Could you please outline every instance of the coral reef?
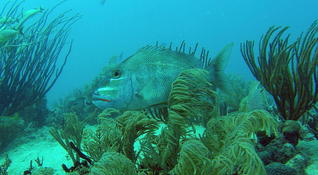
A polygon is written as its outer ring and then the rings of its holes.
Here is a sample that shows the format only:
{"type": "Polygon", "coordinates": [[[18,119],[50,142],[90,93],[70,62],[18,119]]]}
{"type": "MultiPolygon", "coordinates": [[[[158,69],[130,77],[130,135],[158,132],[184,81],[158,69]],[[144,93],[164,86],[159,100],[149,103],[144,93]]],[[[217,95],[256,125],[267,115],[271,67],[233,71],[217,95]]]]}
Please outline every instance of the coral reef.
{"type": "MultiPolygon", "coordinates": [[[[293,42],[285,34],[287,28],[271,27],[260,41],[258,57],[254,53],[254,41],[247,41],[241,45],[241,51],[245,61],[258,82],[248,82],[232,76],[226,81],[219,70],[224,69],[223,59],[210,60],[208,51],[203,48],[199,58],[201,66],[192,66],[180,72],[172,84],[168,83],[169,89],[168,98],[161,105],[152,105],[142,109],[127,111],[110,108],[103,110],[96,108],[92,103],[92,94],[99,87],[107,82],[114,72],[111,71],[118,58],[113,56],[108,64],[92,83],[81,89],[76,90],[57,104],[52,111],[47,111],[45,95],[55,83],[61,73],[70,53],[72,46],[65,48],[69,30],[79,16],[65,12],[56,17],[50,17],[57,6],[47,10],[40,8],[25,11],[20,8],[22,2],[16,1],[7,3],[0,14],[0,38],[0,152],[27,127],[44,125],[47,114],[52,122],[50,132],[55,141],[64,148],[72,165],[61,162],[63,172],[70,175],[189,175],[266,175],[304,174],[317,167],[318,158],[317,149],[318,121],[316,104],[318,99],[318,67],[318,21],[314,22],[308,30],[293,42]],[[204,69],[211,64],[215,64],[214,68],[218,75],[215,79],[211,80],[211,73],[204,69]],[[59,53],[65,53],[61,66],[57,67],[59,53]],[[272,100],[276,105],[272,105],[272,100]]],[[[43,167],[43,159],[37,158],[35,167],[30,163],[23,174],[54,174],[54,168],[43,167]]],[[[176,50],[168,49],[178,55],[195,57],[197,47],[186,49],[184,41],[176,50]]],[[[0,167],[0,175],[7,175],[11,161],[8,156],[4,154],[4,160],[0,167]]],[[[225,49],[217,57],[225,56],[229,54],[225,49]]],[[[147,48],[164,49],[158,45],[147,48]]],[[[38,136],[31,135],[29,140],[38,136]]],[[[144,96],[150,90],[146,88],[144,96]]],[[[226,48],[232,48],[232,43],[226,48]]],[[[48,149],[46,143],[43,149],[48,149]]]]}
{"type": "MultiPolygon", "coordinates": [[[[127,111],[122,113],[111,108],[99,114],[97,129],[84,129],[84,125],[80,124],[75,114],[67,114],[74,119],[65,121],[66,126],[70,125],[73,129],[67,134],[69,138],[65,137],[67,129],[59,130],[53,129],[52,134],[67,151],[73,157],[86,154],[93,162],[72,169],[71,174],[123,174],[203,174],[266,174],[265,168],[255,149],[257,132],[262,131],[269,136],[278,134],[278,123],[271,114],[263,110],[255,110],[248,112],[237,112],[220,117],[216,99],[215,86],[209,82],[208,73],[202,69],[190,69],[181,73],[172,85],[171,92],[169,96],[167,113],[157,115],[165,115],[165,122],[155,119],[148,115],[147,111],[127,111]],[[73,134],[72,138],[78,138],[76,150],[67,144],[73,134]],[[204,129],[199,131],[195,125],[201,125],[204,129]],[[115,118],[110,118],[115,115],[120,115],[115,118]],[[199,136],[196,132],[202,132],[199,136]]],[[[74,158],[77,163],[79,159],[74,158]]]]}

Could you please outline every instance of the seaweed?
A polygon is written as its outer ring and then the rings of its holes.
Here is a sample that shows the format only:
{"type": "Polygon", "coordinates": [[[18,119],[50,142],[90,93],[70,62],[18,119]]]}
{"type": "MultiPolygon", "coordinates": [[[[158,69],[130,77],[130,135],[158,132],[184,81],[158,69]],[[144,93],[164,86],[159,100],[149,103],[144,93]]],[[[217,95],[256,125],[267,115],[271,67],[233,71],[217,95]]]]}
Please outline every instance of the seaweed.
{"type": "Polygon", "coordinates": [[[0,166],[0,175],[8,175],[8,172],[7,171],[9,167],[12,162],[7,153],[6,155],[5,153],[4,158],[5,156],[4,161],[0,166]]]}
{"type": "Polygon", "coordinates": [[[159,150],[161,150],[161,146],[160,139],[157,135],[151,134],[147,134],[141,139],[140,140],[140,152],[141,152],[139,161],[137,161],[138,169],[140,172],[144,172],[150,174],[158,174],[163,172],[164,170],[161,166],[161,158],[159,150]]]}
{"type": "Polygon", "coordinates": [[[202,69],[191,69],[184,71],[180,74],[172,85],[172,89],[169,96],[168,101],[168,118],[167,127],[162,130],[160,143],[162,148],[159,148],[160,156],[160,167],[166,171],[170,170],[175,166],[177,162],[177,158],[181,139],[185,138],[188,133],[188,127],[193,125],[195,123],[200,123],[204,125],[208,120],[216,114],[215,101],[216,95],[215,90],[215,86],[209,82],[208,76],[208,72],[202,69]]]}
{"type": "Polygon", "coordinates": [[[102,157],[91,169],[89,175],[121,175],[119,174],[126,175],[137,175],[137,172],[133,162],[125,156],[124,155],[117,152],[105,152],[102,157]]]}
{"type": "Polygon", "coordinates": [[[80,119],[93,124],[96,124],[96,119],[97,115],[102,111],[93,105],[89,99],[93,92],[89,91],[80,89],[76,89],[69,95],[59,100],[53,107],[53,111],[50,118],[55,120],[60,118],[61,114],[66,113],[75,113],[80,119]]]}
{"type": "Polygon", "coordinates": [[[139,153],[136,154],[134,150],[134,144],[137,138],[145,134],[150,133],[154,133],[158,128],[158,123],[156,120],[148,118],[143,112],[135,111],[126,111],[120,116],[116,119],[120,126],[121,132],[122,132],[121,145],[121,149],[119,152],[123,153],[128,158],[135,163],[137,159],[139,153]]]}
{"type": "Polygon", "coordinates": [[[271,115],[271,114],[263,110],[256,110],[249,112],[239,112],[230,114],[227,116],[212,118],[209,122],[205,132],[201,139],[203,144],[208,148],[211,154],[211,160],[204,172],[209,172],[212,174],[235,174],[233,173],[242,174],[266,174],[263,164],[256,152],[254,146],[255,144],[252,139],[258,131],[264,131],[269,136],[278,133],[278,124],[271,115]]]}
{"type": "Polygon", "coordinates": [[[91,159],[80,150],[80,148],[78,148],[73,144],[75,143],[71,142],[69,144],[71,148],[76,154],[80,158],[84,159],[84,161],[81,161],[79,160],[74,163],[74,165],[69,168],[64,164],[62,164],[62,167],[65,172],[70,173],[75,172],[79,172],[79,174],[87,174],[89,171],[90,165],[93,165],[93,163],[91,159]]]}
{"type": "Polygon", "coordinates": [[[20,117],[18,114],[16,114],[12,116],[1,116],[0,114],[0,151],[1,151],[10,143],[20,134],[21,134],[25,127],[26,127],[24,122],[20,117]]]}
{"type": "MultiPolygon", "coordinates": [[[[68,35],[71,27],[80,17],[77,15],[71,15],[70,11],[62,12],[58,16],[51,18],[53,12],[60,3],[54,7],[44,11],[28,25],[23,27],[23,35],[19,34],[16,34],[12,37],[1,42],[0,47],[0,115],[11,115],[21,110],[25,107],[33,104],[42,99],[53,86],[61,74],[66,63],[72,47],[72,42],[70,43],[68,48],[66,49],[68,39],[68,35]],[[59,57],[63,55],[64,57],[60,66],[58,66],[59,57]]],[[[5,17],[19,18],[22,11],[20,6],[22,2],[14,1],[4,6],[1,13],[8,15],[10,15],[5,17]]],[[[18,30],[14,27],[22,27],[17,24],[3,24],[1,27],[1,31],[8,30],[18,30]]],[[[20,21],[21,24],[25,22],[20,21]]]]}
{"type": "Polygon", "coordinates": [[[81,148],[82,137],[83,138],[84,123],[79,121],[77,115],[73,113],[66,113],[65,115],[64,113],[65,123],[62,129],[52,128],[50,131],[50,133],[59,144],[66,150],[73,162],[75,164],[80,161],[80,157],[77,153],[72,147],[70,143],[74,143],[74,146],[80,150],[81,148]]]}
{"type": "Polygon", "coordinates": [[[43,163],[44,161],[43,156],[41,160],[38,156],[34,161],[36,162],[37,166],[38,167],[34,167],[33,165],[33,161],[31,160],[30,159],[29,168],[23,172],[23,175],[52,175],[54,174],[54,169],[49,167],[43,167],[43,163]]]}
{"type": "Polygon", "coordinates": [[[206,167],[210,162],[209,155],[210,153],[208,149],[200,140],[196,139],[192,139],[187,141],[182,144],[181,149],[179,153],[179,157],[177,165],[172,169],[171,174],[184,175],[207,174],[206,173],[208,172],[204,172],[204,171],[206,167]]]}
{"type": "Polygon", "coordinates": [[[317,69],[318,61],[318,40],[317,36],[318,30],[318,21],[315,21],[308,29],[305,33],[299,36],[296,41],[290,42],[290,35],[284,36],[284,35],[288,27],[270,27],[266,33],[261,39],[259,45],[259,54],[256,59],[254,52],[254,41],[247,41],[241,44],[241,51],[245,61],[252,73],[255,77],[273,97],[278,109],[278,111],[284,120],[297,120],[315,105],[318,99],[318,73],[317,69]]]}
{"type": "MultiPolygon", "coordinates": [[[[173,82],[171,91],[168,99],[169,113],[169,120],[171,124],[178,124],[178,122],[172,120],[178,120],[176,116],[180,116],[184,120],[181,125],[186,127],[186,124],[205,124],[210,118],[215,111],[216,97],[216,87],[209,82],[209,75],[208,71],[201,69],[191,69],[181,72],[180,74],[174,82],[173,82]]],[[[182,126],[173,126],[173,128],[178,128],[182,129],[182,126]]],[[[180,133],[184,134],[184,131],[180,131],[180,133]]]]}
{"type": "Polygon", "coordinates": [[[99,161],[103,154],[108,151],[119,151],[119,150],[121,146],[121,141],[122,133],[118,125],[118,124],[119,123],[112,119],[102,118],[104,119],[100,119],[100,122],[95,132],[87,130],[84,133],[83,145],[83,149],[93,160],[95,162],[99,161]]]}

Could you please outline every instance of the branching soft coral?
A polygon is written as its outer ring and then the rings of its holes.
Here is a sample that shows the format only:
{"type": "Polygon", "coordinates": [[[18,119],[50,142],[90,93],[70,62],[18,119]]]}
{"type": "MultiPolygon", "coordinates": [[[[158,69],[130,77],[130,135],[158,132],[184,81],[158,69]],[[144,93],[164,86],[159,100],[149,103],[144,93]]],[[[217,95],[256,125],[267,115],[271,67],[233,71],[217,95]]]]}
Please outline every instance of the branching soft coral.
{"type": "Polygon", "coordinates": [[[137,111],[127,111],[117,118],[117,120],[120,126],[120,128],[122,132],[121,144],[121,148],[120,152],[122,153],[135,163],[137,159],[137,155],[134,150],[134,144],[137,138],[142,135],[145,134],[150,133],[154,133],[158,128],[158,123],[156,120],[148,118],[144,113],[137,111]]]}
{"type": "Polygon", "coordinates": [[[210,174],[221,175],[237,173],[240,174],[257,174],[261,175],[266,173],[262,162],[258,156],[254,148],[253,137],[257,131],[265,131],[267,135],[276,134],[277,130],[278,124],[268,112],[261,110],[256,110],[245,113],[234,113],[227,116],[213,118],[209,121],[208,126],[201,140],[211,153],[211,163],[207,167],[205,172],[210,172],[210,174]]]}
{"type": "Polygon", "coordinates": [[[85,152],[89,154],[89,155],[95,162],[99,161],[103,154],[108,151],[119,151],[122,134],[117,122],[115,120],[111,119],[102,119],[95,132],[88,130],[87,129],[83,140],[83,148],[85,152]]]}
{"type": "Polygon", "coordinates": [[[297,120],[305,113],[314,106],[318,99],[318,69],[318,40],[317,36],[318,32],[318,21],[315,21],[305,33],[298,37],[296,41],[290,43],[289,36],[284,36],[285,31],[289,28],[273,27],[269,28],[265,36],[261,38],[259,45],[259,56],[255,57],[254,52],[254,41],[247,41],[241,45],[241,51],[245,61],[255,77],[273,97],[277,106],[279,112],[284,119],[289,120],[297,120]]]}
{"type": "Polygon", "coordinates": [[[122,154],[115,152],[105,152],[101,158],[91,169],[89,175],[137,175],[136,169],[133,162],[126,157],[122,154]]]}
{"type": "Polygon", "coordinates": [[[174,168],[170,173],[172,174],[183,175],[190,175],[203,174],[204,170],[209,163],[210,165],[210,159],[208,158],[210,153],[206,146],[200,141],[195,139],[191,139],[193,140],[189,140],[182,144],[181,150],[180,151],[177,165],[174,168]]]}
{"type": "Polygon", "coordinates": [[[71,158],[74,164],[80,161],[80,158],[78,154],[71,148],[70,143],[70,142],[74,143],[75,147],[79,149],[81,149],[81,145],[83,134],[83,132],[85,124],[79,120],[77,115],[73,113],[66,113],[65,115],[64,113],[65,124],[62,129],[54,128],[50,129],[50,133],[54,138],[67,152],[71,158]]]}
{"type": "Polygon", "coordinates": [[[172,86],[172,89],[168,101],[169,106],[168,111],[168,117],[167,128],[161,132],[163,136],[161,141],[163,145],[160,151],[161,153],[161,167],[166,170],[170,170],[174,167],[177,162],[177,153],[179,150],[180,140],[187,135],[187,128],[193,124],[193,121],[202,121],[199,123],[206,123],[215,111],[215,89],[214,85],[209,82],[209,74],[206,70],[200,69],[190,69],[182,72],[175,81],[172,86]]]}

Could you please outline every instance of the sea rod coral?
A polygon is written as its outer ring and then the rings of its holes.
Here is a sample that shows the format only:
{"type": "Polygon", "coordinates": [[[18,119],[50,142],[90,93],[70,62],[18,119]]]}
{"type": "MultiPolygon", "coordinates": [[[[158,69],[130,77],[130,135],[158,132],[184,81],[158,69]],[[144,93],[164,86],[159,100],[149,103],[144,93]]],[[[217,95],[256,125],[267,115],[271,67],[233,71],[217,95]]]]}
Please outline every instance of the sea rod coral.
{"type": "Polygon", "coordinates": [[[245,61],[253,74],[256,78],[273,97],[279,112],[284,119],[289,120],[297,120],[310,109],[311,109],[318,100],[318,48],[318,40],[317,36],[318,32],[318,21],[315,21],[304,34],[300,35],[295,42],[290,42],[290,36],[284,36],[284,34],[289,27],[270,27],[265,35],[261,39],[259,45],[259,55],[255,58],[254,49],[254,41],[247,41],[241,45],[241,51],[245,61]]]}
{"type": "Polygon", "coordinates": [[[4,22],[0,24],[0,33],[2,40],[0,46],[0,115],[10,115],[43,98],[47,92],[51,89],[60,75],[71,51],[72,43],[70,43],[68,48],[65,48],[67,45],[69,31],[73,23],[78,19],[79,15],[72,15],[69,11],[62,13],[53,18],[53,12],[56,7],[47,10],[41,9],[39,10],[33,9],[23,12],[20,6],[22,2],[15,1],[11,1],[2,8],[0,16],[5,16],[6,19],[16,19],[16,22],[4,22]],[[63,60],[58,60],[63,54],[65,53],[63,60]],[[34,16],[31,21],[30,16],[34,16]],[[59,66],[59,62],[63,63],[59,66]]]}

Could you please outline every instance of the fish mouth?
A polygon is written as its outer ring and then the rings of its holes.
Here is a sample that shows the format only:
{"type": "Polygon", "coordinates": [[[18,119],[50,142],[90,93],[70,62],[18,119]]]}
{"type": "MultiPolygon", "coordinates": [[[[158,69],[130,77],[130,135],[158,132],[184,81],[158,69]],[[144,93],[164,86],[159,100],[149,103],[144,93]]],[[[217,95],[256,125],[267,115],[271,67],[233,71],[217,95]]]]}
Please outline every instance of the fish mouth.
{"type": "Polygon", "coordinates": [[[117,90],[113,88],[109,87],[102,87],[104,88],[100,88],[95,91],[92,98],[93,101],[106,102],[112,102],[113,97],[112,99],[111,97],[116,94],[117,90]]]}
{"type": "Polygon", "coordinates": [[[109,102],[110,102],[112,101],[104,98],[96,98],[92,100],[98,101],[109,102]]]}
{"type": "Polygon", "coordinates": [[[92,99],[94,101],[99,101],[106,102],[110,102],[113,101],[108,98],[103,97],[99,96],[95,96],[95,94],[92,99]]]}

